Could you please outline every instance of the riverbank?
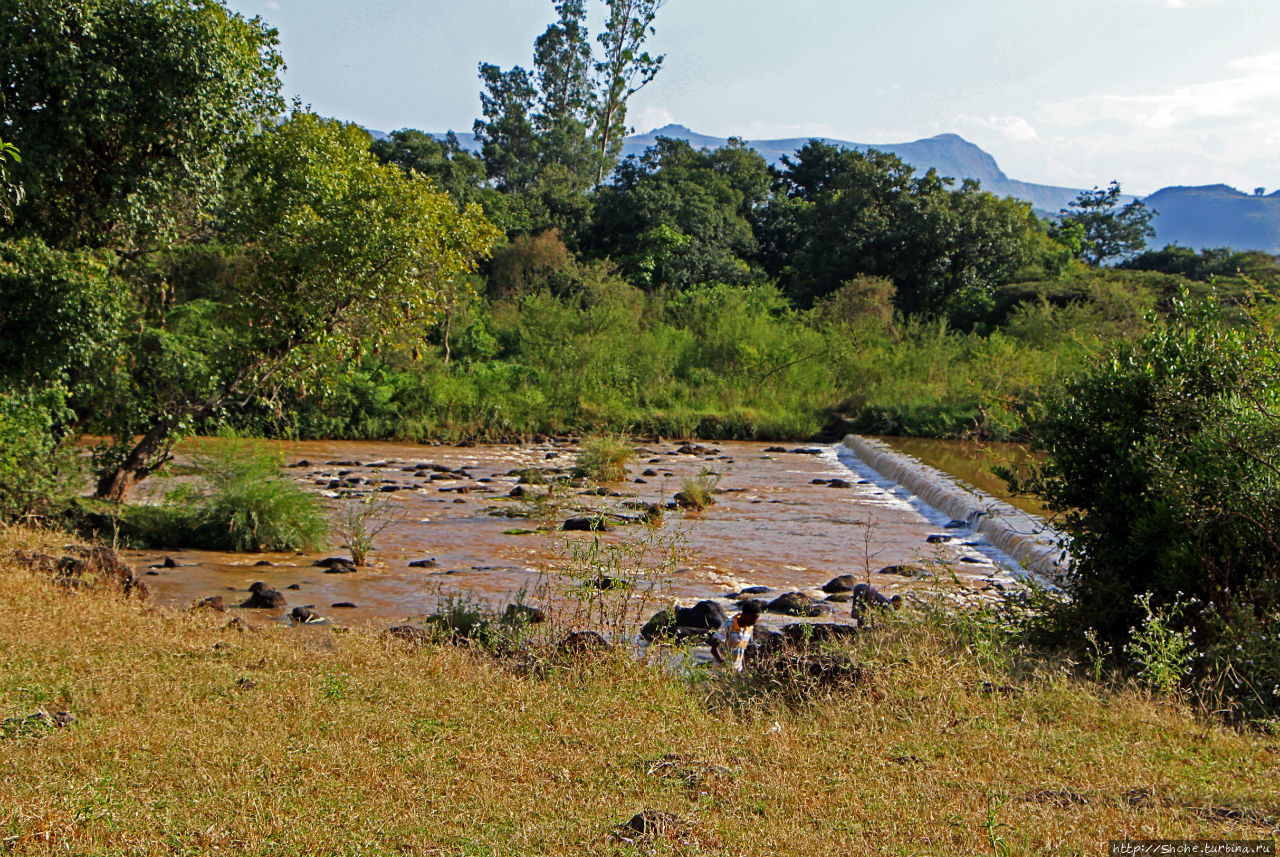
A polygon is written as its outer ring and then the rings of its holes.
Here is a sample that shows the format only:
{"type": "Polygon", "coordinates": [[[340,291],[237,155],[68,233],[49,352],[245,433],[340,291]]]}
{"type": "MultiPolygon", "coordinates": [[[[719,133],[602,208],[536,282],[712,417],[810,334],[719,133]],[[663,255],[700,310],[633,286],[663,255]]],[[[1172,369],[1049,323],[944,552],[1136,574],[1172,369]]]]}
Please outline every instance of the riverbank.
{"type": "Polygon", "coordinates": [[[59,549],[65,538],[9,530],[0,535],[0,759],[0,839],[12,854],[456,854],[1029,853],[1096,854],[1114,838],[1265,838],[1280,823],[1273,779],[1280,752],[1273,738],[1214,725],[1174,700],[1150,697],[1132,687],[1080,680],[1061,662],[1000,648],[974,623],[936,621],[926,612],[910,609],[849,643],[846,652],[861,667],[857,679],[786,698],[772,684],[695,673],[679,676],[627,657],[566,656],[531,671],[480,650],[447,646],[412,647],[371,633],[320,628],[304,639],[273,625],[252,633],[226,628],[227,617],[158,610],[134,598],[58,586],[14,561],[17,550],[59,549]],[[648,834],[622,825],[647,810],[648,834]]]}

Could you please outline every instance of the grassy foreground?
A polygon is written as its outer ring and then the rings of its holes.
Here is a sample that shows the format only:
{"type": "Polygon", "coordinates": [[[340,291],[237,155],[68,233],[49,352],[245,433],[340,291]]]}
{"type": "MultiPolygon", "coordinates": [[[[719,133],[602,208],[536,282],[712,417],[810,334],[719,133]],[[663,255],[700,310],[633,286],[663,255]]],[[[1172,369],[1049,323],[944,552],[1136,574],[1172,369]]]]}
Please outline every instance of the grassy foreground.
{"type": "Polygon", "coordinates": [[[1078,680],[1061,666],[1005,658],[965,642],[956,629],[903,615],[853,644],[868,678],[788,705],[759,683],[673,675],[624,657],[603,657],[525,673],[484,653],[442,645],[416,648],[363,631],[264,626],[250,632],[225,629],[225,614],[184,615],[102,591],[68,590],[25,568],[14,556],[20,549],[59,549],[66,537],[0,530],[0,749],[0,854],[506,855],[571,854],[1102,854],[1111,838],[1266,838],[1280,823],[1280,741],[1210,723],[1177,704],[1078,680]],[[644,809],[680,818],[657,836],[615,835],[616,827],[644,809]],[[76,721],[65,728],[22,726],[36,710],[70,710],[76,721]]]}

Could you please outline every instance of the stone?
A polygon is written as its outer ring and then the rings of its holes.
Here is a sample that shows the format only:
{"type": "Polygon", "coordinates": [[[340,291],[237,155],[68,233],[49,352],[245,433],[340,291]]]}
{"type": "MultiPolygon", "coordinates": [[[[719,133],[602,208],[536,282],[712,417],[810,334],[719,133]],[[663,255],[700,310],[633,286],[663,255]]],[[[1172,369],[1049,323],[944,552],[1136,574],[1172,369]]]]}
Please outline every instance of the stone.
{"type": "Polygon", "coordinates": [[[431,641],[431,634],[422,627],[410,625],[401,625],[388,628],[382,636],[419,646],[426,645],[431,641]]]}
{"type": "Polygon", "coordinates": [[[851,592],[837,592],[827,596],[824,600],[825,602],[836,603],[847,603],[853,600],[853,596],[851,592]]]}
{"type": "Polygon", "coordinates": [[[290,614],[290,618],[297,623],[314,623],[323,621],[323,617],[308,606],[299,606],[293,608],[290,614]]]}
{"type": "Polygon", "coordinates": [[[764,452],[773,454],[780,453],[786,453],[787,449],[785,447],[777,446],[773,446],[765,448],[764,452]]]}
{"type": "Polygon", "coordinates": [[[349,574],[357,572],[357,567],[351,560],[343,563],[336,563],[326,566],[324,572],[326,574],[349,574]]]}
{"type": "Polygon", "coordinates": [[[789,451],[794,454],[811,455],[821,455],[824,451],[820,448],[810,447],[798,447],[789,451]]]}
{"type": "Polygon", "coordinates": [[[330,567],[336,565],[349,565],[353,564],[352,559],[345,557],[329,557],[316,561],[313,565],[317,567],[330,567]]]}
{"type": "Polygon", "coordinates": [[[254,567],[268,567],[273,566],[276,564],[266,559],[262,559],[254,563],[254,567]]]}
{"type": "Polygon", "coordinates": [[[851,592],[857,584],[859,582],[854,575],[846,574],[834,578],[823,585],[822,591],[829,594],[834,593],[851,592]]]}
{"type": "Polygon", "coordinates": [[[932,574],[920,566],[909,564],[897,564],[883,567],[877,572],[880,574],[888,574],[911,578],[919,578],[932,577],[932,574]]]}
{"type": "Polygon", "coordinates": [[[546,621],[546,614],[538,608],[521,604],[509,604],[500,620],[503,624],[516,626],[540,623],[546,621]]]}
{"type": "Polygon", "coordinates": [[[408,567],[415,568],[434,568],[438,567],[438,562],[433,558],[428,559],[421,559],[408,562],[408,567]]]}
{"type": "Polygon", "coordinates": [[[262,581],[257,581],[249,587],[250,597],[238,606],[254,609],[280,609],[287,606],[285,598],[280,591],[270,587],[262,581]]]}
{"type": "Polygon", "coordinates": [[[842,479],[834,478],[827,482],[828,487],[834,488],[845,489],[853,487],[853,483],[842,479]]]}
{"type": "Polygon", "coordinates": [[[946,534],[931,534],[926,537],[926,542],[932,544],[942,544],[950,542],[953,538],[953,536],[946,534]]]}
{"type": "Polygon", "coordinates": [[[793,623],[783,627],[782,633],[793,645],[801,645],[848,640],[856,636],[857,630],[855,626],[847,624],[829,623],[793,623]]]}
{"type": "Polygon", "coordinates": [[[572,631],[558,644],[557,649],[563,654],[590,654],[604,652],[611,648],[607,640],[599,632],[587,630],[572,631]]]}
{"type": "Polygon", "coordinates": [[[675,614],[676,624],[681,627],[702,630],[718,630],[728,618],[723,608],[717,601],[703,600],[691,607],[677,607],[675,614]]]}
{"type": "Polygon", "coordinates": [[[345,602],[337,602],[332,604],[330,608],[343,609],[356,609],[357,605],[352,602],[345,602]]]}
{"type": "Polygon", "coordinates": [[[227,608],[223,596],[209,596],[196,602],[191,606],[190,610],[209,610],[219,612],[226,612],[227,608]]]}
{"type": "Polygon", "coordinates": [[[768,603],[766,609],[770,612],[779,613],[785,615],[804,617],[817,615],[821,610],[810,597],[802,592],[788,592],[768,603]]]}
{"type": "Polygon", "coordinates": [[[773,591],[771,587],[759,585],[749,586],[742,589],[740,594],[745,595],[755,595],[764,594],[773,591]]]}
{"type": "Polygon", "coordinates": [[[603,518],[597,517],[577,517],[566,520],[561,528],[566,531],[609,532],[612,528],[603,518]]]}

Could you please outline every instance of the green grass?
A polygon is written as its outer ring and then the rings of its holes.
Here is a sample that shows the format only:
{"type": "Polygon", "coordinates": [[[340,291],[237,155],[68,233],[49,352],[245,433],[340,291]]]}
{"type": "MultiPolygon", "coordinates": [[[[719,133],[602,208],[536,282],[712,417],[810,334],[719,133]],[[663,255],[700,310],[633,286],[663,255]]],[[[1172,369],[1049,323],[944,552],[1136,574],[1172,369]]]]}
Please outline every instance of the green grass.
{"type": "Polygon", "coordinates": [[[613,435],[598,435],[584,440],[577,455],[573,472],[575,476],[584,477],[599,482],[616,482],[626,478],[628,465],[635,457],[635,451],[629,439],[613,435]]]}

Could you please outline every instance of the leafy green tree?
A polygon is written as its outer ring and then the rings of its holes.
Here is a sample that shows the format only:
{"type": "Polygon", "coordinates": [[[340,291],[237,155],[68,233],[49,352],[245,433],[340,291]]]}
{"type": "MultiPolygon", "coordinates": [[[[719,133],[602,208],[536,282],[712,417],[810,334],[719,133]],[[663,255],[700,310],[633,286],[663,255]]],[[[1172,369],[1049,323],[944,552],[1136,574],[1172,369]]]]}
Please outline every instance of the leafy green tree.
{"type": "Polygon", "coordinates": [[[505,71],[489,62],[480,65],[482,117],[474,125],[489,176],[499,190],[522,199],[506,225],[511,232],[538,232],[556,228],[571,236],[583,226],[590,212],[589,189],[601,183],[618,158],[625,133],[625,107],[628,98],[654,78],[662,62],[639,49],[653,31],[652,22],[662,0],[608,0],[605,29],[597,38],[602,55],[596,58],[586,24],[586,0],[562,0],[555,5],[558,17],[535,42],[532,71],[517,66],[505,71]]]}
{"type": "Polygon", "coordinates": [[[117,412],[111,430],[118,444],[106,454],[97,493],[104,498],[121,500],[134,484],[164,462],[172,441],[194,426],[251,401],[272,398],[286,381],[313,374],[326,363],[356,355],[363,343],[376,343],[400,329],[433,321],[441,285],[470,272],[495,238],[495,231],[474,206],[461,211],[427,179],[381,163],[369,152],[366,132],[299,111],[251,140],[239,157],[240,172],[223,220],[224,235],[241,247],[235,269],[219,288],[188,300],[151,307],[129,347],[136,363],[121,380],[116,399],[131,404],[117,412]]]}
{"type": "Polygon", "coordinates": [[[197,234],[208,227],[232,148],[281,111],[278,74],[282,67],[275,32],[258,19],[246,20],[217,0],[11,0],[0,18],[0,115],[9,141],[23,153],[13,173],[27,194],[15,213],[14,226],[35,232],[57,247],[107,247],[128,252],[146,251],[171,242],[176,236],[197,234]]]}
{"type": "Polygon", "coordinates": [[[1028,432],[1047,457],[1034,475],[1019,486],[1041,496],[1069,536],[1074,562],[1066,584],[1072,600],[1060,608],[1060,628],[1076,637],[1092,627],[1104,639],[1121,640],[1144,618],[1136,597],[1152,592],[1154,606],[1166,607],[1186,598],[1198,599],[1204,609],[1224,615],[1244,604],[1267,612],[1280,596],[1280,366],[1274,319],[1256,312],[1248,325],[1228,325],[1215,303],[1177,301],[1170,319],[1136,340],[1120,340],[1081,376],[1030,416],[1028,432]]]}
{"type": "Polygon", "coordinates": [[[767,200],[771,178],[766,162],[737,139],[719,150],[696,150],[685,141],[662,138],[639,158],[632,157],[620,164],[612,182],[598,190],[588,248],[621,263],[629,279],[655,290],[684,287],[699,282],[741,283],[762,278],[759,266],[754,263],[758,248],[753,228],[756,212],[767,200]]]}
{"type": "Polygon", "coordinates": [[[896,308],[908,314],[938,314],[958,305],[968,316],[990,304],[993,288],[1009,281],[1027,259],[1036,240],[1036,220],[1028,204],[983,193],[976,182],[965,181],[958,188],[932,170],[917,178],[912,168],[897,157],[874,149],[862,152],[810,141],[793,158],[783,158],[773,197],[760,219],[761,256],[767,272],[778,277],[794,300],[806,304],[839,288],[845,282],[861,275],[886,277],[896,285],[896,308]]]}
{"type": "Polygon", "coordinates": [[[386,139],[371,141],[371,150],[380,161],[398,166],[406,172],[412,171],[432,179],[439,188],[448,193],[462,207],[472,203],[486,204],[487,200],[486,175],[483,159],[463,148],[452,130],[443,138],[437,138],[418,130],[403,129],[392,132],[386,139]]]}
{"type": "Polygon", "coordinates": [[[1193,249],[1170,243],[1160,250],[1149,250],[1118,263],[1115,268],[1150,271],[1177,275],[1188,279],[1207,282],[1214,279],[1244,276],[1255,282],[1268,285],[1280,285],[1280,257],[1258,251],[1237,251],[1229,247],[1193,249]]]}
{"type": "Polygon", "coordinates": [[[1061,210],[1054,236],[1063,243],[1074,248],[1079,258],[1096,267],[1109,260],[1138,253],[1146,247],[1146,239],[1156,234],[1150,222],[1156,214],[1137,198],[1121,205],[1121,189],[1118,182],[1112,181],[1108,188],[1082,192],[1067,208],[1061,210]]]}

